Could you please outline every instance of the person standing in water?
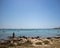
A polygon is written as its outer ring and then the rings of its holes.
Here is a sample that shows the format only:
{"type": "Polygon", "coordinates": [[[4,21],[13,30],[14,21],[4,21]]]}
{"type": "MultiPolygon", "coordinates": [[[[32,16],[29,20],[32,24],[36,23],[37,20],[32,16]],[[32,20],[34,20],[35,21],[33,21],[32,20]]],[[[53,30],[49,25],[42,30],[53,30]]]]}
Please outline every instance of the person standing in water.
{"type": "Polygon", "coordinates": [[[15,33],[13,31],[13,37],[12,35],[13,39],[15,37],[15,33]]]}

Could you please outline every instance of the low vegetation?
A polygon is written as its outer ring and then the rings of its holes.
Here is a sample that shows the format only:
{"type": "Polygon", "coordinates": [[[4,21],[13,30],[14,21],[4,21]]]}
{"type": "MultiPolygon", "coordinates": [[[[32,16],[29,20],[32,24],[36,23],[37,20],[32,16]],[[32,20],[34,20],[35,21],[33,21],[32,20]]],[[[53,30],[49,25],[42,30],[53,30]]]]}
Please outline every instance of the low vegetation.
{"type": "Polygon", "coordinates": [[[45,40],[47,41],[43,41],[44,44],[49,44],[49,41],[45,40]]]}
{"type": "Polygon", "coordinates": [[[34,43],[37,45],[42,45],[42,42],[36,42],[38,43],[34,43]]]}

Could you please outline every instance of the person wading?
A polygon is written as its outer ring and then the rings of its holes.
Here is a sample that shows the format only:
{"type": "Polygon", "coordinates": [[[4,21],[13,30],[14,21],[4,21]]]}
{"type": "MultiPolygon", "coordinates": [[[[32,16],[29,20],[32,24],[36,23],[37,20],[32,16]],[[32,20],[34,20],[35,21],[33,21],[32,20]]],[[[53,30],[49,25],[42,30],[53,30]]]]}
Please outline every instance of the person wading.
{"type": "Polygon", "coordinates": [[[15,37],[15,33],[13,31],[13,37],[12,35],[13,39],[15,37]]]}

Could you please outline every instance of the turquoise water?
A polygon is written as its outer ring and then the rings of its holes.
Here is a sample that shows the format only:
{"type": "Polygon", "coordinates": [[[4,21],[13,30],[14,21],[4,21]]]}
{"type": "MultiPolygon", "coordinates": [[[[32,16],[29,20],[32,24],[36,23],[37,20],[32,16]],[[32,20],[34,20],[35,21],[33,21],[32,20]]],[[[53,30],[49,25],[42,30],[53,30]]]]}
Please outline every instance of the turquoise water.
{"type": "Polygon", "coordinates": [[[13,31],[14,32],[16,36],[22,36],[33,37],[37,36],[44,37],[53,37],[59,35],[60,35],[60,29],[0,29],[0,39],[3,39],[9,37],[7,36],[12,36],[13,31]]]}

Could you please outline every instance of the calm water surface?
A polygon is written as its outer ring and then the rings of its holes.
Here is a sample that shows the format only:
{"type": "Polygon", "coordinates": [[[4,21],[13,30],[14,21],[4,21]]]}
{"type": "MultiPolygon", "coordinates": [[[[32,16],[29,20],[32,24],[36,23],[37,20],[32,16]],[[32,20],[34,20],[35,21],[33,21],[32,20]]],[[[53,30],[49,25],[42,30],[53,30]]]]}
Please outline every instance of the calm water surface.
{"type": "Polygon", "coordinates": [[[0,39],[3,39],[9,37],[7,36],[12,36],[13,31],[14,32],[16,36],[22,36],[33,37],[37,36],[44,37],[53,37],[59,35],[60,35],[60,29],[0,29],[0,39]]]}

